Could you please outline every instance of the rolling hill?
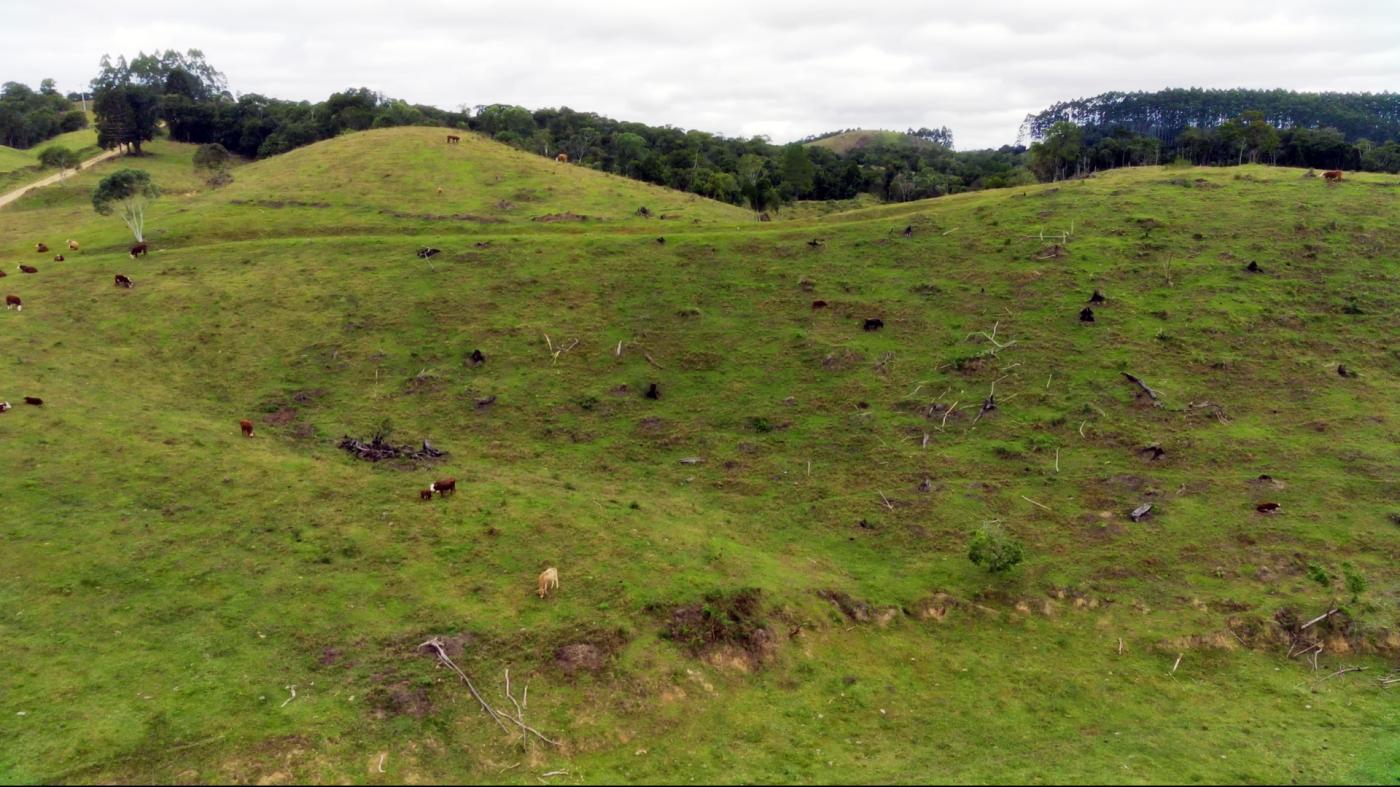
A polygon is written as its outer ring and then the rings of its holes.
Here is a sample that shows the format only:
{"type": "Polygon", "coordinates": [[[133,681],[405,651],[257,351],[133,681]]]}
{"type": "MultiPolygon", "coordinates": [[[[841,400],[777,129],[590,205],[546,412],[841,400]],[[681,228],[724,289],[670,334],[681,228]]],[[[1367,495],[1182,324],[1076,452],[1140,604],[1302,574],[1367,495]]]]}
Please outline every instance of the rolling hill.
{"type": "Polygon", "coordinates": [[[1400,710],[1381,682],[1400,655],[1400,527],[1397,178],[1359,174],[1332,188],[1298,170],[1138,168],[1067,183],[983,192],[767,224],[734,207],[523,154],[471,135],[449,147],[439,129],[393,129],[349,135],[235,169],[233,184],[211,192],[193,175],[191,147],[157,140],[148,157],[107,162],[0,211],[1,289],[24,297],[23,312],[5,311],[0,376],[0,497],[8,558],[1,578],[0,777],[7,781],[354,782],[867,781],[1386,781],[1400,769],[1400,710]],[[123,225],[90,209],[95,181],[120,166],[146,167],[166,194],[147,213],[151,255],[131,261],[123,225]],[[1002,575],[968,562],[969,534],[995,522],[1025,545],[1025,562],[1002,575]],[[446,457],[371,464],[337,446],[378,434],[416,450],[427,440],[446,457]],[[435,637],[495,709],[513,714],[528,682],[518,715],[557,746],[486,715],[458,676],[420,646],[435,637]],[[84,248],[61,263],[32,251],[72,237],[84,248]],[[419,489],[450,475],[458,493],[420,502],[419,489]],[[560,590],[541,601],[534,577],[557,565],[560,590]],[[1080,316],[1095,289],[1108,299],[1080,316]]]}
{"type": "Polygon", "coordinates": [[[934,144],[902,132],[882,130],[855,129],[806,143],[810,146],[826,148],[840,155],[845,155],[853,150],[867,146],[876,141],[891,143],[902,143],[918,146],[934,144]]]}

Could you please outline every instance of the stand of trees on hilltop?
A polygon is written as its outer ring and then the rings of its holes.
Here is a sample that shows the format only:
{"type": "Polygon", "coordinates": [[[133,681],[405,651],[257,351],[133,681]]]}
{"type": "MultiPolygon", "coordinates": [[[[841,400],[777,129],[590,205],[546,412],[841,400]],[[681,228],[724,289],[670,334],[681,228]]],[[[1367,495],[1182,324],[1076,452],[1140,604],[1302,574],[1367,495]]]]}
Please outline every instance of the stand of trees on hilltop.
{"type": "Polygon", "coordinates": [[[1060,103],[1026,118],[1021,133],[1036,140],[1029,150],[1030,166],[1042,180],[1050,180],[1113,167],[1181,161],[1197,165],[1229,165],[1259,163],[1316,168],[1400,172],[1400,94],[1297,93],[1292,91],[1175,89],[1149,93],[1112,93],[1060,103]]]}
{"type": "Polygon", "coordinates": [[[84,128],[89,124],[85,113],[75,108],[67,98],[57,92],[54,79],[43,79],[37,91],[19,82],[7,82],[0,86],[0,145],[23,149],[32,147],[59,134],[84,128]]]}

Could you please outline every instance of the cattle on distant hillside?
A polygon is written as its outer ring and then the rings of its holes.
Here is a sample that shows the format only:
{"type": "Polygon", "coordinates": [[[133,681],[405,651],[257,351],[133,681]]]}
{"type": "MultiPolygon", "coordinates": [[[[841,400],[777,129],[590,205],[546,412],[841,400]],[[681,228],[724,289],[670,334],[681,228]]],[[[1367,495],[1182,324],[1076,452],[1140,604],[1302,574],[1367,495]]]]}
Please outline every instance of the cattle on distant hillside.
{"type": "Polygon", "coordinates": [[[134,259],[139,256],[147,255],[148,251],[148,244],[145,242],[140,242],[131,247],[129,254],[134,259]]]}
{"type": "Polygon", "coordinates": [[[7,294],[5,300],[7,310],[12,308],[18,311],[22,311],[22,301],[20,297],[12,294],[7,294]]]}
{"type": "Polygon", "coordinates": [[[247,419],[244,419],[239,421],[242,434],[246,437],[251,439],[254,435],[254,425],[252,421],[247,419]]]}

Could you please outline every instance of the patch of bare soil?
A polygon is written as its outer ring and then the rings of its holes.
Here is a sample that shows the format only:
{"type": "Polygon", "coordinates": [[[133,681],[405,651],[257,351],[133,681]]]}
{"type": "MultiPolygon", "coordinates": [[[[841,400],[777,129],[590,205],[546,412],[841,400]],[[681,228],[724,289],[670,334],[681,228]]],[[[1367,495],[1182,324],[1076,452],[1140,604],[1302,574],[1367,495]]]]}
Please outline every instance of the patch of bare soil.
{"type": "Polygon", "coordinates": [[[703,601],[671,607],[661,636],[685,649],[695,656],[742,668],[757,668],[771,658],[776,647],[776,638],[763,619],[761,607],[761,591],[753,588],[730,594],[711,593],[703,601]]]}
{"type": "Polygon", "coordinates": [[[589,216],[568,212],[563,213],[549,214],[535,217],[531,220],[544,223],[567,222],[581,222],[590,220],[589,216]]]}

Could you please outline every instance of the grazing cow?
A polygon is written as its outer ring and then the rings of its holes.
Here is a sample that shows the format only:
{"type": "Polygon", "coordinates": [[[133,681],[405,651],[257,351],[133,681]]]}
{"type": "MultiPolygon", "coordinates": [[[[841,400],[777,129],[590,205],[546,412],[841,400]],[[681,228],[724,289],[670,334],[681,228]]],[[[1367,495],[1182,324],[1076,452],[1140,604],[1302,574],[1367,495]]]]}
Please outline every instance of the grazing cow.
{"type": "Polygon", "coordinates": [[[55,262],[61,262],[65,261],[65,257],[61,254],[57,254],[53,258],[55,262]]]}
{"type": "Polygon", "coordinates": [[[555,158],[556,162],[561,163],[569,163],[569,157],[566,153],[560,152],[555,158]]]}
{"type": "Polygon", "coordinates": [[[121,274],[115,274],[115,286],[119,287],[132,288],[134,285],[133,281],[125,275],[121,274]]]}
{"type": "Polygon", "coordinates": [[[42,406],[44,402],[41,398],[29,396],[26,396],[22,398],[26,404],[36,406],[42,406]]]}
{"type": "Polygon", "coordinates": [[[816,248],[824,246],[824,241],[820,239],[811,239],[806,243],[812,248],[816,248]]]}
{"type": "Polygon", "coordinates": [[[44,243],[40,242],[41,243],[36,243],[36,253],[46,253],[50,250],[44,243]]]}
{"type": "Polygon", "coordinates": [[[431,500],[433,496],[433,490],[432,487],[420,490],[420,500],[431,500]]]}
{"type": "Polygon", "coordinates": [[[664,245],[666,241],[664,237],[657,237],[656,239],[656,243],[664,245]]]}
{"type": "Polygon", "coordinates": [[[478,349],[475,349],[470,356],[470,363],[474,366],[478,366],[484,364],[486,358],[482,352],[478,349]]]}
{"type": "Polygon", "coordinates": [[[439,249],[428,247],[422,247],[416,253],[419,258],[429,259],[441,253],[439,249]]]}
{"type": "Polygon", "coordinates": [[[908,224],[902,233],[904,237],[912,237],[914,229],[911,223],[909,226],[908,224]]]}
{"type": "Polygon", "coordinates": [[[1341,170],[1325,171],[1323,175],[1326,182],[1330,183],[1339,182],[1343,179],[1343,174],[1341,170]]]}
{"type": "Polygon", "coordinates": [[[8,275],[4,271],[0,270],[0,278],[2,278],[8,275]]]}
{"type": "Polygon", "coordinates": [[[129,254],[134,259],[139,256],[147,255],[148,251],[148,244],[144,241],[138,243],[131,247],[129,254]]]}
{"type": "Polygon", "coordinates": [[[829,304],[824,300],[814,300],[811,305],[811,309],[816,310],[826,308],[829,304]]]}
{"type": "Polygon", "coordinates": [[[13,408],[11,404],[6,401],[0,401],[0,413],[3,413],[13,408]]]}
{"type": "Polygon", "coordinates": [[[447,144],[458,144],[461,138],[457,135],[447,135],[446,138],[447,144]]]}
{"type": "Polygon", "coordinates": [[[1256,261],[1250,261],[1245,268],[1246,272],[1257,273],[1262,272],[1262,268],[1258,265],[1256,261]]]}
{"type": "Polygon", "coordinates": [[[67,246],[69,250],[75,252],[80,250],[80,246],[78,242],[71,239],[67,241],[67,246]]]}
{"type": "Polygon", "coordinates": [[[538,594],[541,599],[545,598],[551,589],[557,590],[559,586],[558,570],[554,567],[549,567],[538,576],[538,594]]]}
{"type": "Polygon", "coordinates": [[[1272,514],[1277,513],[1281,508],[1281,504],[1274,502],[1262,502],[1256,505],[1256,509],[1259,513],[1266,514],[1272,514]]]}
{"type": "Polygon", "coordinates": [[[1087,323],[1091,323],[1095,321],[1095,317],[1092,308],[1086,306],[1079,314],[1079,321],[1087,323]]]}
{"type": "Polygon", "coordinates": [[[5,300],[7,310],[13,308],[18,311],[22,311],[22,301],[20,297],[12,294],[7,294],[5,300]]]}
{"type": "Polygon", "coordinates": [[[437,187],[436,192],[436,193],[440,196],[444,194],[444,189],[441,187],[437,187]]]}
{"type": "Polygon", "coordinates": [[[1096,289],[1091,296],[1088,303],[1095,304],[1101,304],[1106,302],[1106,298],[1102,295],[1100,291],[1096,289]]]}
{"type": "Polygon", "coordinates": [[[650,383],[648,390],[644,393],[645,398],[653,400],[659,400],[660,396],[658,385],[655,383],[650,383]]]}
{"type": "Polygon", "coordinates": [[[252,421],[247,419],[244,419],[239,421],[242,434],[246,437],[251,439],[254,435],[254,425],[252,421]]]}
{"type": "Polygon", "coordinates": [[[20,264],[18,267],[22,272],[31,274],[39,272],[37,268],[28,265],[20,264]]]}
{"type": "Polygon", "coordinates": [[[864,321],[863,329],[868,332],[882,329],[884,326],[883,320],[878,318],[869,318],[864,321]]]}
{"type": "Polygon", "coordinates": [[[456,478],[444,478],[431,483],[428,490],[436,492],[441,496],[444,496],[450,492],[455,494],[456,486],[456,478]]]}
{"type": "Polygon", "coordinates": [[[757,219],[761,222],[769,222],[772,220],[770,215],[766,212],[762,212],[757,219]]]}

